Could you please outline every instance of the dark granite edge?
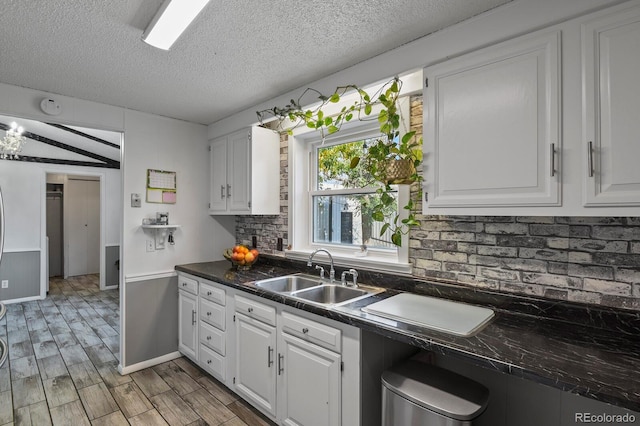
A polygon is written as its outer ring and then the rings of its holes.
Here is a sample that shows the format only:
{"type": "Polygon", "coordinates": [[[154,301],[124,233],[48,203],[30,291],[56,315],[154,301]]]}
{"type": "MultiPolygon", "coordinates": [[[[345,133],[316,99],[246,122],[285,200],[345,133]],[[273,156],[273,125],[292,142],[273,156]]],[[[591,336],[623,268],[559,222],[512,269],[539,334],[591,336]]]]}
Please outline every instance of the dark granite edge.
{"type": "MultiPolygon", "coordinates": [[[[271,270],[265,272],[257,269],[246,273],[227,270],[224,275],[231,273],[230,277],[201,273],[195,266],[214,263],[206,262],[200,264],[182,265],[176,266],[176,270],[202,278],[211,280],[248,293],[344,323],[352,325],[423,349],[430,350],[464,359],[482,367],[523,378],[559,389],[640,412],[640,395],[629,395],[629,391],[618,386],[604,384],[586,375],[582,377],[567,377],[553,368],[522,366],[475,352],[445,338],[437,337],[442,333],[434,332],[428,335],[381,325],[348,313],[348,307],[329,309],[282,295],[262,290],[249,283],[258,279],[297,272],[302,268],[292,268],[279,262],[271,263],[264,262],[263,267],[274,266],[271,270]]],[[[501,309],[502,316],[519,315],[527,316],[531,314],[501,309]]],[[[220,268],[224,271],[225,262],[220,262],[220,268]]],[[[437,294],[441,297],[447,297],[447,294],[437,294]]],[[[463,342],[471,342],[472,336],[463,342]]],[[[395,291],[388,292],[394,294],[403,290],[395,291]]],[[[474,293],[482,292],[474,289],[474,293]]]]}

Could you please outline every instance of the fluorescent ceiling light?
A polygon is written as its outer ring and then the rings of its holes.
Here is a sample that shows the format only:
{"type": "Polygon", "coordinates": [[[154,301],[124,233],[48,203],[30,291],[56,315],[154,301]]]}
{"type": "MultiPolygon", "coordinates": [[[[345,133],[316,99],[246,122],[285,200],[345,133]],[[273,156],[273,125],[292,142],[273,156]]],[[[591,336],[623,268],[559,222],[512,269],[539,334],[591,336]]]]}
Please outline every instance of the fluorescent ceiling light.
{"type": "Polygon", "coordinates": [[[169,50],[173,44],[207,4],[210,0],[166,0],[163,4],[143,34],[142,39],[147,43],[162,50],[169,50]]]}

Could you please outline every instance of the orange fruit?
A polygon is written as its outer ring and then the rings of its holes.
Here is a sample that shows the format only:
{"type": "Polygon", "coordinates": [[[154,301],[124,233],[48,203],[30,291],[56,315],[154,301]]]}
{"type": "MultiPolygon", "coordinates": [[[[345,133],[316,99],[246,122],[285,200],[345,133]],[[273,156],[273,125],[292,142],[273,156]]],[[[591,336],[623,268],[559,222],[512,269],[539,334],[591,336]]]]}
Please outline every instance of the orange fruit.
{"type": "Polygon", "coordinates": [[[246,254],[250,251],[249,250],[246,246],[242,246],[242,251],[245,255],[246,254]]]}
{"type": "Polygon", "coordinates": [[[255,260],[255,256],[250,252],[249,252],[245,255],[244,259],[247,263],[251,263],[255,260]]]}
{"type": "Polygon", "coordinates": [[[251,249],[250,252],[254,255],[252,256],[257,257],[259,253],[257,249],[251,249]]]}
{"type": "Polygon", "coordinates": [[[242,246],[238,245],[237,245],[233,247],[233,252],[236,253],[240,252],[242,246]]]}

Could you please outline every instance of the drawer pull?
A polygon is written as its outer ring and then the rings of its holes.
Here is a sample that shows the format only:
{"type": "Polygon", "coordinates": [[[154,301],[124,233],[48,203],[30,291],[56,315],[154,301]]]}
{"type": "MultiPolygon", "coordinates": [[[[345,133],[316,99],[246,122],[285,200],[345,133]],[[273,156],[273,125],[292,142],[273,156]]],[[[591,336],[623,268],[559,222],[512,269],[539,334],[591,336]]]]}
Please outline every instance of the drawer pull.
{"type": "Polygon", "coordinates": [[[185,283],[184,281],[182,284],[183,287],[186,287],[187,285],[186,281],[185,283]]]}
{"type": "Polygon", "coordinates": [[[206,339],[207,340],[211,341],[209,340],[211,340],[211,336],[207,336],[206,339]]]}
{"type": "Polygon", "coordinates": [[[211,364],[212,361],[209,359],[208,361],[207,359],[207,364],[211,364]]]}
{"type": "Polygon", "coordinates": [[[212,294],[211,290],[210,292],[209,290],[207,293],[208,296],[211,296],[212,294]]]}
{"type": "Polygon", "coordinates": [[[207,312],[206,316],[207,314],[207,316],[211,316],[211,312],[207,312]]]}
{"type": "Polygon", "coordinates": [[[249,307],[248,310],[249,313],[253,312],[253,308],[251,307],[249,307]]]}
{"type": "Polygon", "coordinates": [[[589,140],[588,145],[588,153],[587,151],[588,157],[588,176],[593,178],[594,174],[594,160],[593,153],[594,155],[593,146],[593,142],[589,140]]]}
{"type": "Polygon", "coordinates": [[[309,330],[308,331],[308,327],[307,329],[306,327],[302,329],[302,333],[305,334],[307,334],[309,330]]]}

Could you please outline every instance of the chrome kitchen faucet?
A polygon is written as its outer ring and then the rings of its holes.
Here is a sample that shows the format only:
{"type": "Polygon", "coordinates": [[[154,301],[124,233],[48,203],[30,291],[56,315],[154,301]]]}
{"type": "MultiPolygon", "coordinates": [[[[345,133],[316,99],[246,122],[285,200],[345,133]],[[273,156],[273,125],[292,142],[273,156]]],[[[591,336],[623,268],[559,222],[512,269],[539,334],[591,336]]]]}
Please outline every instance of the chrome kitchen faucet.
{"type": "MultiPolygon", "coordinates": [[[[308,260],[307,265],[309,267],[313,266],[313,262],[312,261],[315,254],[322,251],[323,252],[327,254],[330,260],[330,282],[333,283],[335,279],[335,274],[334,263],[333,258],[329,251],[323,248],[320,248],[311,253],[308,260]]],[[[322,270],[323,274],[324,270],[322,270]]]]}

